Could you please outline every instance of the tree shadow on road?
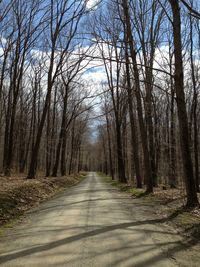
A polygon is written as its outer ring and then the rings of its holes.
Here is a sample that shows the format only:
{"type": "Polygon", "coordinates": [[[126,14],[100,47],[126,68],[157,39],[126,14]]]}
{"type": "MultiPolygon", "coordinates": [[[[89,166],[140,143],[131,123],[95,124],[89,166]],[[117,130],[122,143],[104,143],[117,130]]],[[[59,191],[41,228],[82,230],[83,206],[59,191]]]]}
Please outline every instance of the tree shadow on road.
{"type": "MultiPolygon", "coordinates": [[[[36,253],[40,253],[46,251],[51,250],[60,246],[67,244],[86,238],[92,237],[112,231],[122,229],[126,229],[130,227],[137,226],[146,225],[157,224],[165,222],[171,218],[165,218],[163,219],[157,219],[141,221],[131,222],[112,225],[90,231],[89,231],[65,238],[42,245],[40,245],[36,247],[28,248],[24,250],[12,253],[9,253],[0,257],[0,264],[2,264],[18,258],[25,257],[36,253]]],[[[184,244],[178,241],[174,242],[169,243],[171,244],[175,243],[174,244],[173,248],[168,250],[169,255],[176,252],[183,250],[196,244],[197,242],[198,241],[195,242],[184,244]]],[[[138,267],[147,266],[159,260],[162,254],[154,257],[153,257],[146,262],[139,264],[133,265],[138,267]]],[[[167,242],[162,245],[167,245],[168,243],[167,242]]]]}

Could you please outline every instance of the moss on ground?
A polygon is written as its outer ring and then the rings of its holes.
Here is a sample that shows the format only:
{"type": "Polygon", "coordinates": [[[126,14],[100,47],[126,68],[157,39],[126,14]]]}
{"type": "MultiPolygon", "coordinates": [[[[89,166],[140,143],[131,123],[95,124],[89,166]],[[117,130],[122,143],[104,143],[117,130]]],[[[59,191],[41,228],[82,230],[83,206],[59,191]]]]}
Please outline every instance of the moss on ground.
{"type": "Polygon", "coordinates": [[[132,194],[133,197],[139,197],[145,195],[145,191],[144,189],[140,189],[132,186],[125,183],[121,183],[121,182],[115,180],[111,180],[111,177],[101,173],[98,173],[101,178],[103,181],[108,183],[113,186],[117,187],[120,191],[125,192],[132,194]]]}

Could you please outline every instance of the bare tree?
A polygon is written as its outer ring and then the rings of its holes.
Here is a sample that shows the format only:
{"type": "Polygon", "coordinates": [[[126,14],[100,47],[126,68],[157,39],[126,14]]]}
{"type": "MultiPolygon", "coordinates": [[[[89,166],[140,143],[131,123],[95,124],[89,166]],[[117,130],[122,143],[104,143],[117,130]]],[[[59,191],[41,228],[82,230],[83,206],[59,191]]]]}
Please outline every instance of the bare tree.
{"type": "Polygon", "coordinates": [[[61,1],[51,1],[49,7],[48,14],[50,19],[46,22],[50,25],[47,32],[47,38],[46,42],[49,43],[50,54],[48,51],[49,57],[49,64],[47,78],[47,92],[44,106],[38,130],[34,147],[32,155],[31,160],[28,176],[29,179],[35,177],[37,165],[37,161],[41,139],[42,134],[47,113],[51,98],[52,87],[53,87],[56,78],[60,72],[62,66],[68,56],[68,52],[71,48],[72,42],[77,30],[80,20],[84,13],[85,9],[85,5],[83,5],[81,1],[70,4],[68,0],[63,0],[61,1]],[[67,31],[67,35],[63,40],[62,36],[64,31],[67,31]]]}
{"type": "Polygon", "coordinates": [[[178,1],[174,0],[169,0],[172,9],[173,19],[173,33],[174,37],[175,59],[175,84],[176,96],[178,115],[180,131],[181,148],[182,154],[185,180],[187,195],[187,206],[191,207],[199,204],[198,201],[197,196],[194,179],[192,162],[190,150],[189,135],[188,122],[186,108],[185,100],[184,85],[183,62],[182,53],[181,28],[181,24],[180,9],[178,1]]]}

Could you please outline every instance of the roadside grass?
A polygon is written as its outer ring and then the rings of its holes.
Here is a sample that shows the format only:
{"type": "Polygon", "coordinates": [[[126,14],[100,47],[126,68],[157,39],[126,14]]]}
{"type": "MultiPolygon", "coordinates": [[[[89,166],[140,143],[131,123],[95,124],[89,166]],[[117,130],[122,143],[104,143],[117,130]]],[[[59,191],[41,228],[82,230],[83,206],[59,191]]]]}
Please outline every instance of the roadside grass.
{"type": "Polygon", "coordinates": [[[12,227],[12,225],[19,221],[24,212],[28,210],[32,207],[36,206],[40,203],[53,197],[57,194],[75,185],[81,181],[86,177],[87,173],[84,172],[76,175],[72,175],[63,177],[48,177],[50,178],[41,177],[32,180],[28,180],[23,177],[1,177],[0,184],[0,234],[6,229],[12,227]]]}
{"type": "MultiPolygon", "coordinates": [[[[104,175],[106,174],[99,173],[99,175],[103,181],[108,183],[113,186],[119,189],[119,191],[127,193],[134,199],[140,199],[141,203],[144,203],[144,205],[148,205],[154,214],[160,218],[164,218],[166,223],[170,225],[174,228],[180,233],[193,238],[200,239],[200,208],[190,209],[186,209],[185,206],[186,199],[185,196],[185,192],[183,188],[173,189],[167,188],[167,190],[163,190],[162,186],[154,188],[154,194],[145,194],[145,188],[139,189],[131,185],[121,183],[115,180],[112,182],[111,177],[104,175]]],[[[199,200],[200,202],[200,194],[198,194],[199,200]]]]}
{"type": "Polygon", "coordinates": [[[106,175],[102,173],[98,173],[98,174],[104,182],[106,182],[115,187],[116,187],[122,192],[130,193],[132,196],[133,197],[137,197],[137,198],[141,197],[145,195],[145,190],[143,189],[139,189],[135,187],[125,183],[121,183],[121,182],[115,180],[111,180],[111,178],[110,176],[106,176],[106,175]]]}

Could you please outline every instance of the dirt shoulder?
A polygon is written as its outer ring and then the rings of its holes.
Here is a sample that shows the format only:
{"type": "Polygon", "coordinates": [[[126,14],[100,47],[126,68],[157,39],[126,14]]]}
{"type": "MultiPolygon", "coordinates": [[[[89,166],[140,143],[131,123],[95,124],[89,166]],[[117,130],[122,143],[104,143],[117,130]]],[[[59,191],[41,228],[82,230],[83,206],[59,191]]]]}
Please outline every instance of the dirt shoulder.
{"type": "Polygon", "coordinates": [[[57,193],[63,190],[76,184],[80,181],[85,178],[86,174],[82,173],[77,175],[62,177],[52,177],[48,178],[40,177],[36,179],[28,180],[23,177],[18,176],[14,177],[0,177],[0,230],[2,230],[6,227],[9,227],[9,224],[20,217],[24,212],[28,210],[32,207],[37,206],[41,202],[52,197],[57,193]]]}
{"type": "MultiPolygon", "coordinates": [[[[140,200],[145,206],[149,206],[150,211],[155,214],[155,216],[161,220],[161,223],[167,224],[171,226],[178,232],[188,238],[200,240],[200,208],[196,208],[191,210],[184,208],[186,201],[185,196],[185,192],[181,189],[173,189],[165,188],[164,191],[162,187],[154,188],[154,194],[145,195],[145,189],[138,189],[132,186],[115,181],[111,181],[110,177],[108,177],[101,175],[102,179],[106,182],[117,188],[120,191],[129,194],[132,198],[140,200]]],[[[200,193],[198,196],[200,201],[200,193]]]]}

